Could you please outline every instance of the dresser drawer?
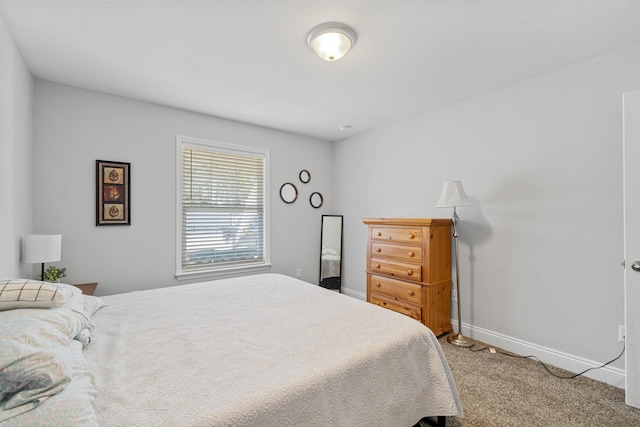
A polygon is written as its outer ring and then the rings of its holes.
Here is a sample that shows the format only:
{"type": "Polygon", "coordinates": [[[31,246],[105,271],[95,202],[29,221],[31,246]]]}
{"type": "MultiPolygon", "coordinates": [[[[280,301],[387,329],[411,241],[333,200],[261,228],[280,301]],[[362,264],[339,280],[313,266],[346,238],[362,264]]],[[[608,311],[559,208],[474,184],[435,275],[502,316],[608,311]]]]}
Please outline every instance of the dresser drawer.
{"type": "Polygon", "coordinates": [[[371,254],[375,257],[390,257],[409,261],[420,262],[422,257],[422,248],[419,246],[415,247],[413,246],[375,241],[371,243],[371,254]]]}
{"type": "Polygon", "coordinates": [[[395,300],[421,305],[422,301],[422,286],[418,284],[410,283],[397,280],[381,276],[374,275],[370,275],[370,289],[372,293],[380,294],[395,300]]]}
{"type": "Polygon", "coordinates": [[[401,302],[390,300],[382,296],[371,294],[371,303],[375,304],[384,308],[392,310],[399,313],[410,317],[418,321],[421,321],[421,308],[418,306],[414,306],[406,304],[402,304],[401,302]]]}
{"type": "Polygon", "coordinates": [[[371,240],[381,240],[402,243],[411,243],[419,245],[422,241],[422,230],[419,228],[412,228],[408,227],[404,228],[400,227],[381,227],[371,226],[371,240]]]}
{"type": "Polygon", "coordinates": [[[422,267],[418,264],[414,264],[391,261],[385,259],[375,258],[370,259],[369,271],[373,273],[382,274],[406,280],[420,282],[422,277],[422,267]]]}

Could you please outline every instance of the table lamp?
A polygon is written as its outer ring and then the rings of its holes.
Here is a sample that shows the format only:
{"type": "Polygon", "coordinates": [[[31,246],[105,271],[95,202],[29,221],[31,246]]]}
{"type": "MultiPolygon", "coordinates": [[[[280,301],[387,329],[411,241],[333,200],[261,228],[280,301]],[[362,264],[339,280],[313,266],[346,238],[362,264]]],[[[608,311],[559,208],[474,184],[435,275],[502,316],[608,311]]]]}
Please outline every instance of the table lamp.
{"type": "Polygon", "coordinates": [[[60,261],[61,257],[61,235],[27,235],[24,239],[24,262],[31,263],[41,263],[41,274],[40,279],[42,280],[44,276],[44,266],[45,262],[51,262],[60,261]]]}

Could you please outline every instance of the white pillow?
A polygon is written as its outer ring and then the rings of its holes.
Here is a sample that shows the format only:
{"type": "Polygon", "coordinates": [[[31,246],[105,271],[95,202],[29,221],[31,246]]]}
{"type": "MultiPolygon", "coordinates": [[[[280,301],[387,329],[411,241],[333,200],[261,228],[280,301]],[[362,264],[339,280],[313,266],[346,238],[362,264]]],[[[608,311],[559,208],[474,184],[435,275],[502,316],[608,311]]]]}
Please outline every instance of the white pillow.
{"type": "Polygon", "coordinates": [[[321,255],[338,255],[338,253],[335,249],[326,247],[324,247],[323,246],[321,255]]]}
{"type": "Polygon", "coordinates": [[[0,311],[21,308],[43,308],[60,307],[73,296],[81,293],[80,289],[73,286],[59,283],[54,283],[25,279],[9,279],[0,281],[0,311]]]}

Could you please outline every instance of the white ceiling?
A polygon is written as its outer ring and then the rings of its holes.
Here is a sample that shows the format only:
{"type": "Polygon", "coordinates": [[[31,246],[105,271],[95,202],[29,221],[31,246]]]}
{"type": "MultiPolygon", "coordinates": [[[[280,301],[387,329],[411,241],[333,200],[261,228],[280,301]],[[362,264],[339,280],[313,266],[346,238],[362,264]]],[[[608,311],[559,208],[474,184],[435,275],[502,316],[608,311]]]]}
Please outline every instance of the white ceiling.
{"type": "Polygon", "coordinates": [[[78,87],[265,126],[332,141],[337,140],[482,93],[636,43],[640,43],[640,0],[360,0],[356,1],[282,0],[158,1],[0,1],[0,14],[35,77],[78,87]],[[352,26],[359,36],[355,47],[342,59],[334,63],[321,60],[306,46],[306,34],[317,24],[335,20],[352,26]],[[349,131],[339,131],[339,125],[352,125],[349,131]]]}

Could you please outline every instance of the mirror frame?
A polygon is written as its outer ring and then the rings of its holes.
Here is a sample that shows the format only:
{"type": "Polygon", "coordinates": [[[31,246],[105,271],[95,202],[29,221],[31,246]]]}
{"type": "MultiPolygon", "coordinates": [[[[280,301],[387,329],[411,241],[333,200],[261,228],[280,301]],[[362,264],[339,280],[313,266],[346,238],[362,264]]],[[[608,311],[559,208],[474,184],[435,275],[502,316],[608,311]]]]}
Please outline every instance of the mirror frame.
{"type": "Polygon", "coordinates": [[[318,192],[314,192],[310,195],[309,200],[310,204],[312,207],[317,209],[321,207],[322,206],[324,201],[323,198],[322,194],[318,192]],[[317,195],[320,199],[318,205],[314,204],[314,195],[317,195]]]}
{"type": "Polygon", "coordinates": [[[311,179],[311,175],[309,171],[305,169],[302,169],[299,174],[299,178],[302,183],[309,183],[311,179]]]}
{"type": "Polygon", "coordinates": [[[297,188],[293,183],[287,182],[280,187],[280,192],[279,190],[280,197],[282,201],[288,204],[292,204],[293,203],[297,200],[298,196],[298,192],[297,188]],[[287,198],[285,199],[284,191],[289,188],[292,188],[295,194],[294,195],[292,199],[287,198]]]}
{"type": "Polygon", "coordinates": [[[322,215],[321,220],[320,258],[319,281],[319,286],[329,289],[334,289],[341,293],[341,282],[344,248],[343,242],[344,230],[343,232],[344,224],[343,215],[322,215]],[[339,227],[340,225],[340,238],[339,236],[340,244],[339,252],[340,258],[338,268],[339,276],[336,276],[325,278],[325,283],[323,284],[322,270],[323,264],[322,254],[325,229],[325,218],[340,218],[339,227]]]}

